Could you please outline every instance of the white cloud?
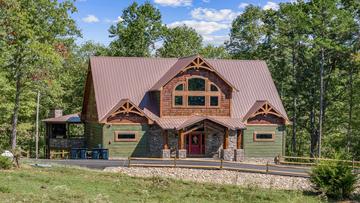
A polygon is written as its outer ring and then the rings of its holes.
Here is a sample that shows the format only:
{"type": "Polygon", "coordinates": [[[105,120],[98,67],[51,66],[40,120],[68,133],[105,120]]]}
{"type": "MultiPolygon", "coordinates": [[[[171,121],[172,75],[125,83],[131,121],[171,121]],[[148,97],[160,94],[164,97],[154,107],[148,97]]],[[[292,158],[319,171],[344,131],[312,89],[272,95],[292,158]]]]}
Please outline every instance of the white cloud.
{"type": "Polygon", "coordinates": [[[274,10],[278,10],[279,9],[279,5],[276,3],[269,1],[265,4],[267,5],[264,5],[263,10],[270,10],[270,9],[274,10]]]}
{"type": "Polygon", "coordinates": [[[225,35],[203,35],[203,40],[205,44],[210,44],[218,46],[219,45],[223,45],[225,41],[229,39],[229,36],[225,35]]]}
{"type": "Polygon", "coordinates": [[[109,19],[110,18],[105,18],[104,21],[106,23],[115,23],[122,22],[124,19],[120,16],[118,16],[117,19],[113,20],[109,19]]]}
{"type": "Polygon", "coordinates": [[[197,8],[193,10],[192,9],[191,14],[192,18],[199,20],[214,21],[231,21],[239,15],[240,15],[240,12],[235,12],[229,9],[222,9],[218,10],[209,8],[197,8]]]}
{"type": "Polygon", "coordinates": [[[99,19],[94,15],[89,15],[86,17],[82,18],[82,21],[86,23],[94,23],[99,22],[99,19]]]}
{"type": "Polygon", "coordinates": [[[192,2],[192,0],[154,0],[155,3],[160,5],[163,6],[170,6],[174,7],[183,6],[191,6],[192,2]]]}
{"type": "Polygon", "coordinates": [[[202,0],[202,2],[207,3],[211,2],[209,1],[211,0],[202,0]]]}
{"type": "Polygon", "coordinates": [[[221,30],[230,28],[230,24],[221,23],[215,22],[199,21],[193,20],[185,20],[183,21],[176,21],[167,25],[170,27],[175,27],[183,25],[185,25],[194,29],[200,34],[203,35],[208,35],[214,32],[221,30]]]}
{"type": "Polygon", "coordinates": [[[238,8],[243,9],[250,5],[249,3],[243,3],[245,2],[239,4],[238,8]]]}

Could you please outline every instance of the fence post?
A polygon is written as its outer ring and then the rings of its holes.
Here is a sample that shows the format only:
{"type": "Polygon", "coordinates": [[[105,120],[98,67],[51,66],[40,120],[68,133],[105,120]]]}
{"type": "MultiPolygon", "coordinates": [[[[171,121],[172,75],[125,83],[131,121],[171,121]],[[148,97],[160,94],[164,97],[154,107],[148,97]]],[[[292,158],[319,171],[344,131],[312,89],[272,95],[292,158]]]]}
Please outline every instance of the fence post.
{"type": "Polygon", "coordinates": [[[221,162],[220,169],[224,168],[223,167],[223,159],[221,159],[221,162]]]}
{"type": "Polygon", "coordinates": [[[267,161],[266,166],[266,174],[268,174],[269,170],[269,161],[267,161]]]}
{"type": "Polygon", "coordinates": [[[129,156],[128,158],[128,166],[130,169],[130,162],[131,158],[129,156]]]}
{"type": "Polygon", "coordinates": [[[355,166],[354,157],[352,160],[352,168],[354,171],[355,166]]]}
{"type": "Polygon", "coordinates": [[[174,168],[176,168],[176,155],[174,158],[174,168]]]}

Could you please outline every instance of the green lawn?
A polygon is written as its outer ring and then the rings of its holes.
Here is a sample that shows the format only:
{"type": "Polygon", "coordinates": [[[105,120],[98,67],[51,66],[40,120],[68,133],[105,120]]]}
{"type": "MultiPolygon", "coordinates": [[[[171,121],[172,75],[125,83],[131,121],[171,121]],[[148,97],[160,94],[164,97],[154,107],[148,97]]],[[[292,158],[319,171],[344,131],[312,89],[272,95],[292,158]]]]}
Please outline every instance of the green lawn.
{"type": "Polygon", "coordinates": [[[55,167],[46,169],[34,168],[25,165],[22,169],[11,170],[7,171],[0,171],[0,202],[197,202],[272,202],[297,202],[302,203],[319,202],[318,198],[314,196],[304,194],[300,192],[288,191],[268,190],[256,188],[243,188],[229,185],[201,184],[197,183],[158,178],[159,177],[147,178],[135,178],[120,174],[110,173],[67,167],[55,167]]]}

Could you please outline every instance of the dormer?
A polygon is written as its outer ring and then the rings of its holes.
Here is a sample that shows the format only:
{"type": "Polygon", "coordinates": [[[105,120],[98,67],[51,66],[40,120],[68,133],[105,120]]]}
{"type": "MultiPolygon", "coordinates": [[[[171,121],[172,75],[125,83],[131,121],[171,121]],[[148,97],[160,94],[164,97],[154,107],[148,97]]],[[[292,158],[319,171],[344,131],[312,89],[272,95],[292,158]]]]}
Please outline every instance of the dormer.
{"type": "Polygon", "coordinates": [[[232,92],[237,90],[234,86],[203,58],[198,55],[188,57],[180,58],[170,69],[151,89],[153,91],[160,91],[160,116],[190,116],[194,115],[205,116],[209,115],[214,116],[231,117],[231,106],[232,92]]]}

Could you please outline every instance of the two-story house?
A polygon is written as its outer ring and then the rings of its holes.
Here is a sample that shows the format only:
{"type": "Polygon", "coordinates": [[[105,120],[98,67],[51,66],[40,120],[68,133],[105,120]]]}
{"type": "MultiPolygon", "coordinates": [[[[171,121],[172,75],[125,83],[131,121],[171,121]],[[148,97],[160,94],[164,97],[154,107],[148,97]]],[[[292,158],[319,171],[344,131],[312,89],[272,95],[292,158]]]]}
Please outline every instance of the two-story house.
{"type": "Polygon", "coordinates": [[[159,157],[168,158],[173,153],[180,158],[191,157],[206,157],[223,158],[227,160],[242,160],[246,157],[274,157],[284,153],[285,143],[285,127],[289,121],[269,71],[265,62],[256,60],[223,60],[205,59],[198,55],[182,58],[150,58],[128,57],[91,57],[84,95],[83,108],[81,115],[81,119],[85,126],[85,145],[90,149],[99,145],[109,149],[110,158],[133,156],[159,157]]]}

